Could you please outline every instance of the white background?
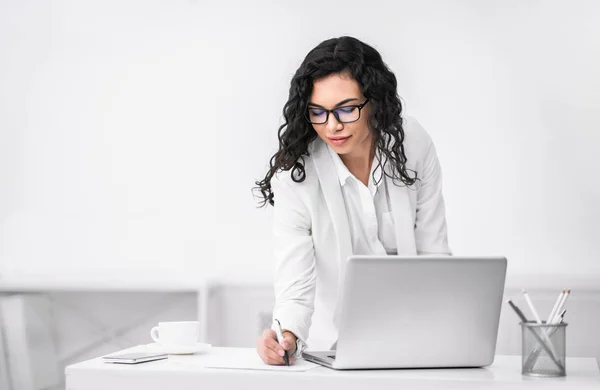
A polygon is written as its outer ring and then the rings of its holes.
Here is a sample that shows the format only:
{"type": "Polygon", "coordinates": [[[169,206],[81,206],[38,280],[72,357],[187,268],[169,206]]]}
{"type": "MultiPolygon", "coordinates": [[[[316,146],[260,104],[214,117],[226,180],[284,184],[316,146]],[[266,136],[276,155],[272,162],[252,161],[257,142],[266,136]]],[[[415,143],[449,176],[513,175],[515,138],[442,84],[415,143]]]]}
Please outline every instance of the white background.
{"type": "Polygon", "coordinates": [[[120,275],[126,279],[192,280],[214,272],[246,279],[271,276],[270,209],[259,209],[250,189],[264,174],[277,145],[276,136],[291,77],[309,50],[326,38],[352,34],[377,48],[396,75],[407,115],[415,116],[434,138],[443,170],[450,244],[455,255],[506,254],[511,275],[547,274],[600,277],[600,186],[598,178],[600,134],[600,2],[594,1],[301,1],[131,1],[82,2],[59,0],[51,2],[0,1],[0,281],[58,278],[62,280],[108,279],[120,275]]]}

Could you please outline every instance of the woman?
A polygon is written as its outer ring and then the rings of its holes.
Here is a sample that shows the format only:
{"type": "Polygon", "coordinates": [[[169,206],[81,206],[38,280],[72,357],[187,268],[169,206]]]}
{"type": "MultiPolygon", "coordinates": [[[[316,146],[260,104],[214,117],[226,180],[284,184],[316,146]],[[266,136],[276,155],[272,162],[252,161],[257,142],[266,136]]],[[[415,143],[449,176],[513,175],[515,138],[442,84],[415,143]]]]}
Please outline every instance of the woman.
{"type": "Polygon", "coordinates": [[[268,203],[274,206],[273,223],[275,266],[274,283],[276,300],[273,316],[282,326],[284,339],[279,345],[274,330],[268,328],[258,340],[258,353],[266,364],[284,364],[284,350],[290,355],[291,363],[307,347],[324,350],[335,348],[338,328],[339,287],[343,277],[346,258],[353,254],[449,254],[440,167],[431,138],[413,118],[402,119],[402,106],[397,93],[397,80],[374,48],[352,37],[328,39],[309,52],[292,79],[289,97],[283,111],[285,122],[279,129],[279,149],[270,160],[270,168],[263,180],[256,183],[261,192],[264,206],[268,203]]]}

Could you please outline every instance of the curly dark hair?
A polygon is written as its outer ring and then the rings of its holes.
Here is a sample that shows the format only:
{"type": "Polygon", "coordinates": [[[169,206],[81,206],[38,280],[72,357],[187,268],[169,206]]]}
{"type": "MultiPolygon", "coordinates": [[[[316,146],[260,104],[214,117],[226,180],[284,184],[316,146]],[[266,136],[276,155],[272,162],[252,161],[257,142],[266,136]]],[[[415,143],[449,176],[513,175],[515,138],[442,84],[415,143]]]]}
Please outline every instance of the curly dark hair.
{"type": "MultiPolygon", "coordinates": [[[[381,152],[383,163],[389,161],[397,168],[392,177],[386,172],[382,173],[411,187],[418,180],[416,172],[409,170],[414,173],[414,177],[409,176],[406,167],[407,160],[403,146],[404,137],[402,113],[402,104],[398,95],[396,77],[383,61],[379,52],[370,46],[353,37],[344,36],[325,40],[309,52],[291,80],[288,100],[283,109],[284,122],[278,129],[279,149],[270,159],[270,167],[263,180],[255,182],[258,187],[253,188],[262,194],[261,208],[268,203],[274,206],[274,195],[272,191],[270,181],[277,172],[292,170],[292,179],[296,182],[303,182],[306,177],[303,156],[309,156],[308,146],[318,135],[306,117],[308,102],[313,90],[313,82],[335,73],[346,73],[356,80],[372,106],[368,121],[370,130],[373,135],[375,147],[381,152]]],[[[377,165],[381,167],[382,161],[377,165]]]]}

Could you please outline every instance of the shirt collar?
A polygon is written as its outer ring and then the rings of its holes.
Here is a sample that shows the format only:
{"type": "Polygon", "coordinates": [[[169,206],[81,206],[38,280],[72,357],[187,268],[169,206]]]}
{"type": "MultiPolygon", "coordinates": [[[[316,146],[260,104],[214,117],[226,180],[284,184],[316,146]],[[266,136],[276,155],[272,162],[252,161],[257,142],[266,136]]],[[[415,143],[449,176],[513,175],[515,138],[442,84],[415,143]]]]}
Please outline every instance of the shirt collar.
{"type": "MultiPolygon", "coordinates": [[[[344,186],[348,178],[351,177],[355,178],[345,165],[337,153],[328,145],[327,146],[328,150],[334,163],[339,180],[341,185],[344,186]]],[[[369,176],[369,181],[373,180],[372,179],[373,173],[377,167],[378,161],[382,158],[379,150],[377,148],[371,165],[371,170],[369,176]]],[[[376,185],[378,187],[384,180],[380,180],[376,185]]]]}

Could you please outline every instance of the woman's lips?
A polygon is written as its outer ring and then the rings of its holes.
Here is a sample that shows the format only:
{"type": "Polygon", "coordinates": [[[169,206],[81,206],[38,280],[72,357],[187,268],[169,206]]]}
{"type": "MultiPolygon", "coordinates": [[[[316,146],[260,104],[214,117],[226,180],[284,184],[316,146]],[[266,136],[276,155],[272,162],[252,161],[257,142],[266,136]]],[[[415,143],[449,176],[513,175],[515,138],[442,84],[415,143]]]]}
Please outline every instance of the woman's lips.
{"type": "Polygon", "coordinates": [[[335,139],[329,138],[329,139],[334,145],[339,146],[344,144],[351,136],[350,134],[350,136],[340,139],[335,139]]]}

